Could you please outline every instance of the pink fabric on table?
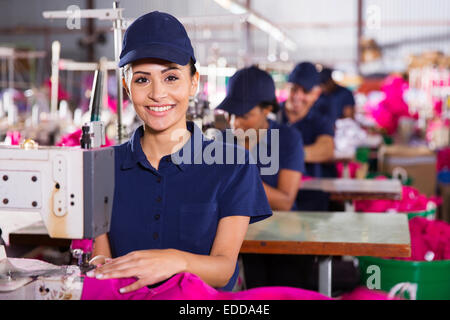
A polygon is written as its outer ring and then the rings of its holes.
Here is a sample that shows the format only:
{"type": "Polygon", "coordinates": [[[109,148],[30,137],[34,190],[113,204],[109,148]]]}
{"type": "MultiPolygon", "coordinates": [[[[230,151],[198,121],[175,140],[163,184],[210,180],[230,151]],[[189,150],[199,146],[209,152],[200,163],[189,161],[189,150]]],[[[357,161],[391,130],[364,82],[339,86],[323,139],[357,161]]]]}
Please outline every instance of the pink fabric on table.
{"type": "Polygon", "coordinates": [[[7,131],[6,136],[10,139],[11,143],[11,145],[20,145],[21,135],[20,131],[7,131]]]}
{"type": "Polygon", "coordinates": [[[188,273],[182,273],[174,276],[158,287],[151,289],[145,287],[130,293],[120,294],[119,289],[130,284],[137,280],[128,278],[124,279],[113,279],[101,280],[86,277],[84,280],[83,289],[81,300],[330,300],[331,298],[316,292],[302,289],[287,287],[264,287],[251,289],[238,292],[227,292],[216,290],[208,285],[195,275],[188,273]]]}
{"type": "Polygon", "coordinates": [[[250,289],[237,292],[230,292],[221,294],[225,299],[236,300],[331,300],[331,298],[317,292],[313,291],[290,287],[272,286],[274,287],[263,287],[250,289]]]}
{"type": "Polygon", "coordinates": [[[425,257],[430,254],[434,255],[432,261],[441,260],[450,260],[450,224],[443,221],[435,220],[431,220],[421,217],[415,217],[409,221],[409,225],[411,242],[411,257],[405,258],[396,258],[397,260],[416,261],[427,261],[425,257]]]}
{"type": "MultiPolygon", "coordinates": [[[[440,199],[436,197],[431,197],[429,198],[422,194],[415,188],[408,186],[402,186],[402,198],[399,200],[354,200],[355,207],[355,211],[364,212],[386,212],[390,210],[394,210],[398,212],[416,212],[426,210],[429,202],[434,202],[437,206],[440,202],[440,199]]],[[[387,179],[384,177],[378,177],[375,179],[387,179]]]]}
{"type": "MultiPolygon", "coordinates": [[[[355,178],[356,176],[356,172],[361,166],[361,164],[357,162],[349,162],[348,165],[349,172],[350,174],[350,178],[355,178]]],[[[345,165],[343,162],[339,162],[337,163],[336,164],[337,174],[339,178],[342,178],[345,165]]]]}
{"type": "MultiPolygon", "coordinates": [[[[80,146],[80,142],[82,131],[81,129],[77,129],[77,130],[71,133],[65,135],[61,137],[60,141],[55,145],[57,146],[80,146]]],[[[105,140],[105,144],[101,147],[106,147],[114,145],[114,141],[110,140],[106,135],[105,140]]]]}
{"type": "MultiPolygon", "coordinates": [[[[189,273],[181,273],[173,277],[158,287],[151,289],[145,287],[133,292],[123,294],[119,293],[119,289],[133,283],[135,279],[116,279],[100,280],[93,278],[85,278],[81,300],[334,300],[317,292],[291,287],[263,287],[250,289],[237,292],[225,292],[217,290],[209,286],[198,277],[189,273]]],[[[345,294],[335,299],[338,300],[389,300],[388,294],[384,292],[375,290],[370,290],[364,287],[358,287],[354,291],[345,294]]]]}

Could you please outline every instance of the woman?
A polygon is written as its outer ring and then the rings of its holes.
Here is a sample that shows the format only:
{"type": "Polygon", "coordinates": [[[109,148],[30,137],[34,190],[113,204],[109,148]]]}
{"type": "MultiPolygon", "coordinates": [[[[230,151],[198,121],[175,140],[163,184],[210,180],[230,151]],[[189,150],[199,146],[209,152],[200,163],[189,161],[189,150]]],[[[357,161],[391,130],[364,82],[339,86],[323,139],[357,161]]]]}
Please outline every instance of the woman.
{"type": "MultiPolygon", "coordinates": [[[[226,97],[217,108],[222,109],[228,113],[232,131],[236,137],[238,143],[244,145],[251,153],[260,169],[264,188],[270,205],[273,210],[287,211],[296,210],[295,200],[297,195],[304,166],[304,154],[302,138],[300,132],[283,124],[279,124],[268,118],[269,113],[278,111],[278,104],[276,98],[274,81],[268,73],[255,67],[250,67],[239,70],[230,78],[226,97]],[[266,154],[271,156],[265,158],[266,154]],[[277,170],[267,170],[269,168],[277,170]]],[[[267,254],[243,254],[242,258],[246,283],[248,288],[277,285],[277,275],[279,270],[283,270],[285,264],[290,264],[290,256],[267,254]]]]}
{"type": "Polygon", "coordinates": [[[304,167],[304,154],[301,134],[292,128],[278,123],[268,118],[270,112],[276,113],[279,107],[276,98],[274,81],[268,73],[253,66],[238,71],[231,77],[228,85],[227,96],[217,108],[225,111],[229,114],[230,125],[238,142],[251,152],[260,170],[264,188],[270,205],[273,210],[280,210],[287,211],[296,209],[295,201],[304,167]]]}
{"type": "Polygon", "coordinates": [[[137,281],[119,291],[123,293],[158,284],[181,272],[194,273],[211,286],[228,290],[232,290],[238,274],[237,257],[249,223],[269,217],[271,213],[256,166],[249,164],[247,153],[245,163],[236,165],[207,164],[201,160],[206,148],[213,146],[229,151],[236,151],[236,147],[204,139],[200,129],[191,122],[186,122],[186,113],[190,97],[195,95],[198,85],[199,75],[194,66],[195,60],[193,49],[184,27],[177,19],[167,13],[151,12],[137,19],[126,31],[119,66],[124,68],[124,85],[138,115],[144,124],[135,131],[130,141],[115,148],[115,193],[110,232],[95,238],[94,254],[114,258],[89,274],[100,279],[136,277],[137,281]]]}

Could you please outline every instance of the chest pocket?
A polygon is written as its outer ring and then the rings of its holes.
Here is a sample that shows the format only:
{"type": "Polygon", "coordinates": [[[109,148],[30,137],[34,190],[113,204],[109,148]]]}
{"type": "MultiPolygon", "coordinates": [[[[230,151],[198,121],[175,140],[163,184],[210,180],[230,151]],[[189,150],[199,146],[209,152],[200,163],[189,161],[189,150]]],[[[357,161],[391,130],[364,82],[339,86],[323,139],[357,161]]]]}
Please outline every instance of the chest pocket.
{"type": "Polygon", "coordinates": [[[179,230],[180,230],[179,237],[184,250],[194,253],[203,254],[209,254],[213,242],[216,234],[218,219],[218,207],[216,202],[212,202],[210,203],[205,203],[185,204],[181,205],[180,209],[179,230]]]}

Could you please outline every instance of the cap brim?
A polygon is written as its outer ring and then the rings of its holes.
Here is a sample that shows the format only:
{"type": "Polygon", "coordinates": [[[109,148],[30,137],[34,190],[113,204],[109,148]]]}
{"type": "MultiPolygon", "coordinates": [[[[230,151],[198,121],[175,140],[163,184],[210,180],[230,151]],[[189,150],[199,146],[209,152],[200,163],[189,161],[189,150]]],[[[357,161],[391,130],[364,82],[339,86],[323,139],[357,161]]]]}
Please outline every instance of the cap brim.
{"type": "Polygon", "coordinates": [[[256,107],[259,102],[243,101],[238,100],[230,98],[231,97],[226,97],[216,108],[216,109],[220,109],[225,111],[229,113],[229,114],[233,114],[237,116],[241,116],[245,114],[255,107],[256,107]]]}
{"type": "Polygon", "coordinates": [[[168,45],[158,44],[150,44],[127,52],[124,56],[120,58],[119,67],[122,67],[130,63],[134,62],[138,60],[149,58],[155,58],[164,60],[182,65],[187,65],[192,57],[195,63],[195,58],[190,55],[190,54],[168,45]]]}
{"type": "MultiPolygon", "coordinates": [[[[306,91],[310,91],[314,86],[314,85],[312,85],[311,81],[309,81],[306,79],[296,79],[290,78],[289,77],[288,82],[296,84],[300,86],[306,90],[306,91]]],[[[316,85],[319,85],[320,83],[319,81],[316,85]]]]}

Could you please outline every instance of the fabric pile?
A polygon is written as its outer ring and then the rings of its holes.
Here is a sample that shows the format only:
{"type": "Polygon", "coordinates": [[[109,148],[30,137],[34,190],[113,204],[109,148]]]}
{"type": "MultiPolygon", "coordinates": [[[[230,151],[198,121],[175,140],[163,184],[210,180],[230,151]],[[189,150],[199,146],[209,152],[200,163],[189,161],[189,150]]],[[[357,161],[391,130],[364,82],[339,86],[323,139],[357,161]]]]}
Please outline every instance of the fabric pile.
{"type": "Polygon", "coordinates": [[[415,217],[409,221],[409,225],[411,241],[411,257],[405,258],[397,258],[397,260],[418,261],[427,261],[450,260],[450,224],[443,221],[426,219],[421,217],[415,217]]]}
{"type": "MultiPolygon", "coordinates": [[[[433,197],[429,198],[422,194],[415,188],[408,186],[402,186],[402,196],[401,200],[354,200],[355,207],[355,211],[360,212],[377,212],[381,213],[390,212],[395,212],[404,213],[417,212],[427,210],[429,202],[433,202],[437,205],[439,200],[433,197]]],[[[381,180],[386,179],[386,177],[380,176],[375,179],[381,180]]]]}
{"type": "MultiPolygon", "coordinates": [[[[317,292],[298,288],[288,287],[262,287],[236,292],[227,292],[216,290],[208,285],[195,275],[188,273],[181,273],[174,276],[158,287],[151,289],[145,287],[132,292],[123,294],[119,293],[120,288],[127,286],[134,282],[133,278],[99,280],[95,278],[85,278],[81,300],[334,300],[317,292]]],[[[388,300],[388,294],[383,292],[360,287],[350,293],[340,296],[337,300],[388,300]]]]}

